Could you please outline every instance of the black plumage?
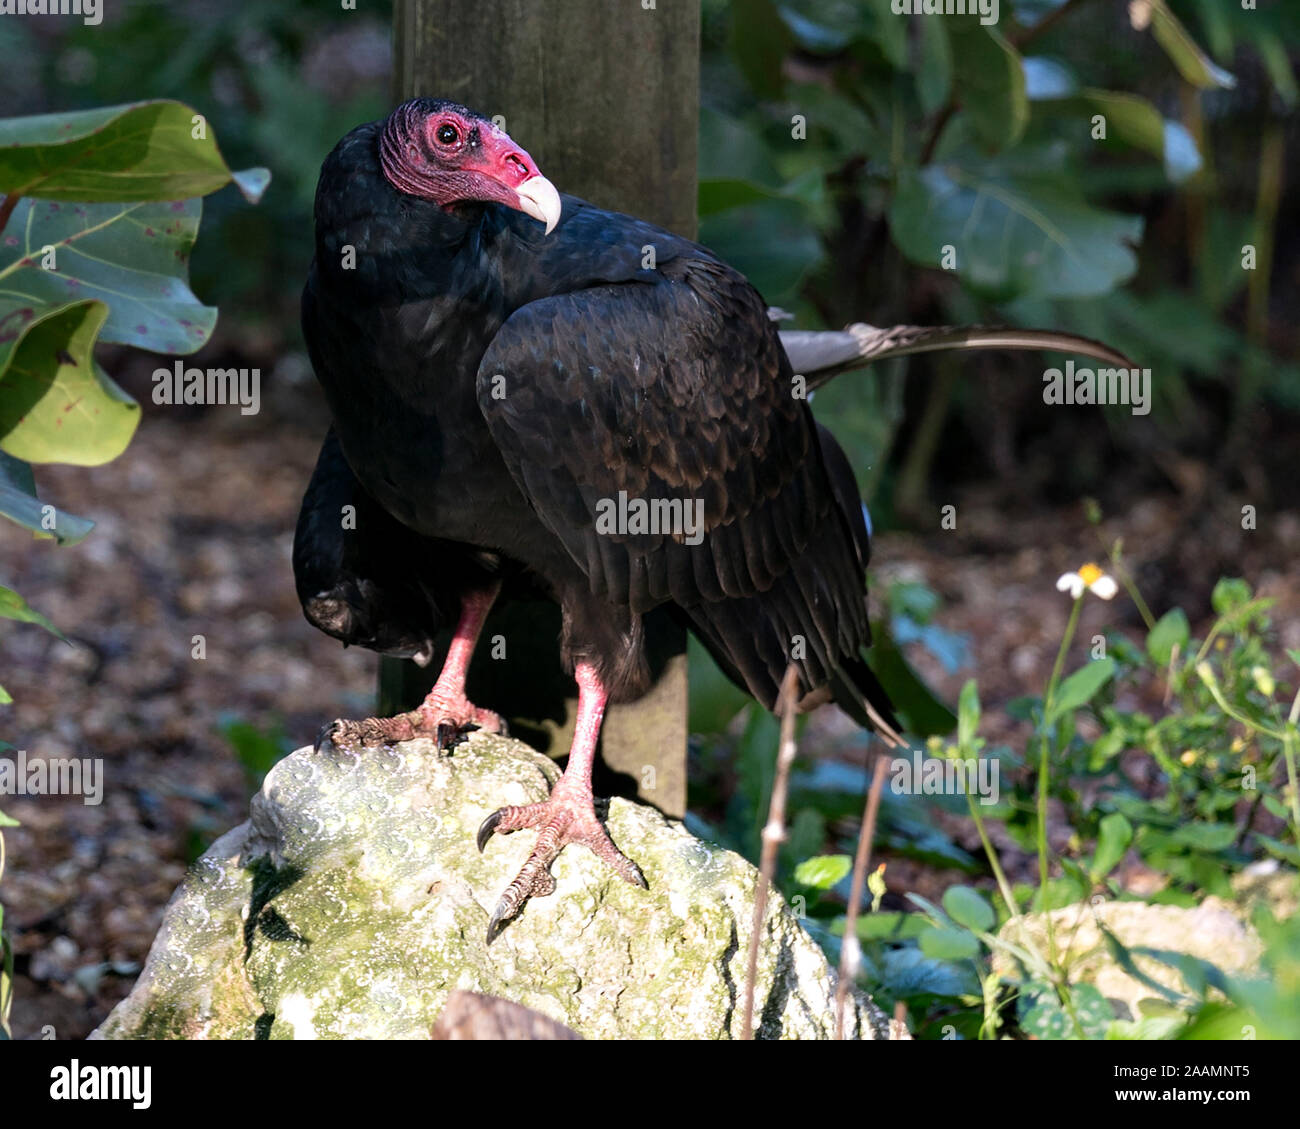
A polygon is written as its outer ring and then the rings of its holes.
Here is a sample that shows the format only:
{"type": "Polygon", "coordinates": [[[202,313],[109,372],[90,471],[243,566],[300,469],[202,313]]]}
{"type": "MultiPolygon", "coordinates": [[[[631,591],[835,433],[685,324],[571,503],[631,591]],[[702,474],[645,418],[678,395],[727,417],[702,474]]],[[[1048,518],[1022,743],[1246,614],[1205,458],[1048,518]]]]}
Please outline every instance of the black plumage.
{"type": "MultiPolygon", "coordinates": [[[[479,836],[531,827],[540,831],[537,848],[493,914],[489,936],[533,894],[550,892],[549,864],[567,841],[587,843],[632,882],[641,874],[609,841],[592,810],[589,771],[605,702],[635,698],[649,687],[641,617],[664,606],[695,632],[729,675],[770,709],[789,664],[798,668],[802,709],[830,700],[892,741],[898,724],[863,655],[870,642],[865,581],[871,541],[849,463],[830,434],[816,425],[764,301],[742,276],[703,247],[650,224],[555,192],[524,151],[485,118],[452,103],[419,99],[345,137],[324,162],[316,197],[316,256],[302,297],[303,334],[335,421],[305,498],[293,555],[299,594],[309,620],[343,642],[428,661],[440,625],[456,625],[452,648],[433,693],[421,708],[399,718],[334,723],[331,740],[373,742],[500,720],[464,697],[464,671],[492,600],[540,591],[562,607],[561,659],[579,682],[578,732],[564,776],[546,804],[493,813],[479,836]],[[622,498],[671,506],[700,521],[670,529],[607,528],[601,518],[622,498]],[[354,528],[339,519],[352,506],[354,528]]],[[[852,364],[853,339],[831,359],[839,368],[852,364]]]]}
{"type": "MultiPolygon", "coordinates": [[[[385,122],[354,130],[325,161],[316,197],[317,254],[303,297],[304,337],[335,419],[300,518],[294,565],[307,616],[334,636],[387,654],[422,655],[439,623],[455,619],[457,587],[497,575],[553,594],[564,610],[564,662],[590,658],[615,702],[638,696],[648,685],[637,617],[670,600],[729,671],[768,708],[773,706],[793,649],[806,694],[826,686],[833,673],[869,643],[863,574],[869,546],[851,474],[829,475],[826,455],[847,466],[830,433],[817,429],[759,295],[743,277],[700,246],[647,223],[564,196],[560,224],[547,236],[537,221],[504,205],[463,202],[452,209],[396,190],[379,167],[379,139],[385,122]],[[596,504],[626,496],[703,504],[704,531],[697,546],[663,534],[598,534],[596,504]],[[354,536],[342,529],[336,515],[345,497],[360,508],[354,536]]],[[[866,722],[858,698],[885,699],[863,666],[846,706],[866,722]]]]}

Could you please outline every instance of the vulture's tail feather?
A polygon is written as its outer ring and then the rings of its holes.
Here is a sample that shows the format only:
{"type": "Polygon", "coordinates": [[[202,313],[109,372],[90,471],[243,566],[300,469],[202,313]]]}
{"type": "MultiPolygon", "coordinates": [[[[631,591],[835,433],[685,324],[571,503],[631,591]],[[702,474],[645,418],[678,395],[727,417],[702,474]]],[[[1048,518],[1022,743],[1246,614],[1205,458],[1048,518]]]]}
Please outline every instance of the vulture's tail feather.
{"type": "Polygon", "coordinates": [[[1096,340],[1065,332],[993,326],[909,326],[875,327],[857,322],[842,331],[781,331],[780,337],[796,373],[804,375],[810,389],[816,389],[840,373],[885,359],[925,352],[960,349],[1048,350],[1081,354],[1120,368],[1137,368],[1133,361],[1118,351],[1096,340]]]}

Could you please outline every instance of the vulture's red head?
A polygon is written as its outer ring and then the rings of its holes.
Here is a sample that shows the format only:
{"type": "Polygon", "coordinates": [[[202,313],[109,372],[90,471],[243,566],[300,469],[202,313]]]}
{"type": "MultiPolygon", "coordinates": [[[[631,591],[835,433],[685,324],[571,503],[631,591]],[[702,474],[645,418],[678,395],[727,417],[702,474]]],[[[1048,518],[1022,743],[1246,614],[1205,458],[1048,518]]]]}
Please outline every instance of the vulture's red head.
{"type": "Polygon", "coordinates": [[[417,99],[399,106],[386,121],[380,140],[380,160],[385,177],[399,191],[447,206],[469,201],[496,202],[525,213],[544,223],[548,235],[559,221],[562,206],[557,190],[540,172],[529,154],[491,121],[458,104],[441,100],[417,99]]]}

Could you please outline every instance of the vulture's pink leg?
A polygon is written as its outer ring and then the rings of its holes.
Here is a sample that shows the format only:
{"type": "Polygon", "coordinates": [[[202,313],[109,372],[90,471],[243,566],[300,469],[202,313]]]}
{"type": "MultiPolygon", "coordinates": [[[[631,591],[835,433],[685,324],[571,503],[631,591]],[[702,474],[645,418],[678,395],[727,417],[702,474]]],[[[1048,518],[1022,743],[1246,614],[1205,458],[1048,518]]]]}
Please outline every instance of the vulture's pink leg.
{"type": "Polygon", "coordinates": [[[530,897],[551,894],[556,886],[548,868],[570,842],[585,845],[611,866],[628,882],[645,888],[646,882],[639,868],[616,848],[596,815],[592,792],[591,775],[599,733],[608,695],[591,665],[579,662],[575,673],[579,694],[576,728],[566,769],[547,800],[529,805],[500,808],[485,819],[476,836],[480,852],[494,832],[507,833],[524,829],[536,829],[540,832],[534,849],[497,904],[489,922],[487,937],[490,944],[530,897]]]}
{"type": "Polygon", "coordinates": [[[497,733],[505,731],[504,721],[497,713],[474,706],[465,696],[465,685],[470,662],[484,623],[499,591],[499,584],[489,589],[466,594],[462,599],[461,614],[439,677],[421,705],[414,710],[388,718],[370,718],[357,721],[337,720],[324,728],[317,742],[317,749],[326,739],[336,745],[375,745],[433,736],[440,748],[451,745],[467,730],[475,727],[497,733]]]}

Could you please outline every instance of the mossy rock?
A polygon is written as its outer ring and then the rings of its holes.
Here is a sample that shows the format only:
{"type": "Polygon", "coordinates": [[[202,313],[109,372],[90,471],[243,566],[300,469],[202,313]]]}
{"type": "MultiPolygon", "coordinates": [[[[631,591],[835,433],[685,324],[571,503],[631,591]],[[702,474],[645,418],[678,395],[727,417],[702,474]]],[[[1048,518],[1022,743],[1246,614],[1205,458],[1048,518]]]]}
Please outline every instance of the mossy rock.
{"type": "MultiPolygon", "coordinates": [[[[505,998],[540,1012],[588,1038],[731,1038],[740,1032],[747,949],[758,872],[743,858],[696,838],[655,811],[620,799],[611,802],[607,824],[614,840],[644,870],[650,889],[633,888],[582,847],[567,848],[553,866],[557,892],[533,900],[490,947],[485,941],[489,912],[533,846],[533,833],[494,837],[480,856],[473,840],[478,823],[497,806],[543,800],[557,772],[552,762],[520,743],[479,733],[447,754],[426,740],[355,753],[301,749],[276,764],[252,804],[250,821],[220,838],[195,864],[170,902],[140,980],[94,1035],[101,1038],[426,1038],[451,991],[459,989],[505,998]]],[[[759,963],[755,1027],[760,1038],[829,1038],[833,1033],[834,976],[821,952],[777,894],[769,902],[759,963]]],[[[857,1038],[888,1037],[889,1021],[867,997],[851,992],[849,1028],[857,1038]]]]}

